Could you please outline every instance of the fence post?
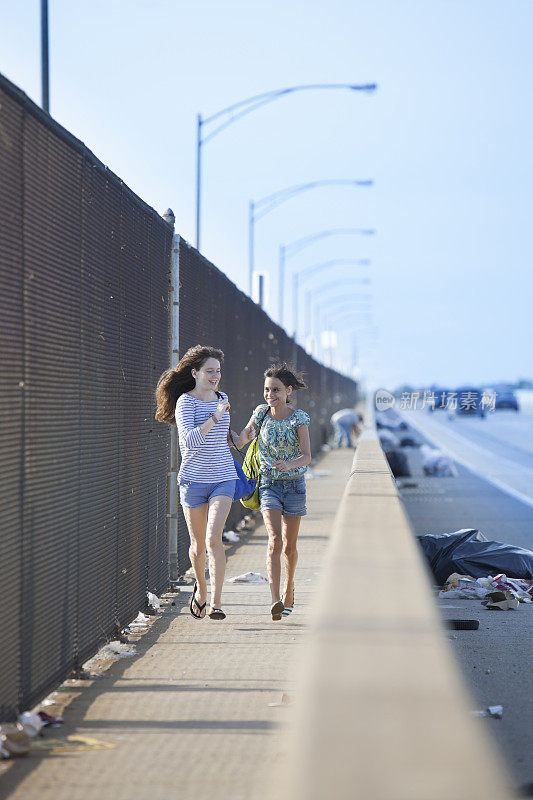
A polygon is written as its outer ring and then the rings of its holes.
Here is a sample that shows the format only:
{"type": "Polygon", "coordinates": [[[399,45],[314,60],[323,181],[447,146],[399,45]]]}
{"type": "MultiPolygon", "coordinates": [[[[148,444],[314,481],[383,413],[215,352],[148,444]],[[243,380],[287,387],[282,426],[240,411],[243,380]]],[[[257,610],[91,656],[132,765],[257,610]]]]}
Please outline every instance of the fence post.
{"type": "MultiPolygon", "coordinates": [[[[171,587],[179,581],[178,562],[178,496],[177,491],[178,453],[178,436],[177,429],[174,424],[170,430],[170,443],[167,478],[167,529],[169,576],[171,587]]],[[[170,367],[174,367],[179,360],[179,235],[174,233],[171,253],[170,298],[170,367]]],[[[175,218],[173,212],[169,208],[162,217],[174,228],[175,218]]]]}

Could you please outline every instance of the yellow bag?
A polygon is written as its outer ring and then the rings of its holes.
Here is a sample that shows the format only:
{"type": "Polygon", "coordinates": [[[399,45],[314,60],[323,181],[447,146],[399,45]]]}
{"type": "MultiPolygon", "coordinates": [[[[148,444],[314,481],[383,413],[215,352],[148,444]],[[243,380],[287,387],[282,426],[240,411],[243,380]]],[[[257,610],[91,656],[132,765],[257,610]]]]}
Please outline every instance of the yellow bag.
{"type": "Polygon", "coordinates": [[[253,493],[247,497],[240,499],[241,504],[246,508],[253,510],[259,510],[260,506],[259,489],[260,477],[260,469],[259,446],[258,440],[261,426],[269,411],[268,408],[263,417],[259,426],[258,432],[252,442],[249,446],[244,459],[242,467],[244,473],[249,480],[256,480],[256,486],[253,493]]]}

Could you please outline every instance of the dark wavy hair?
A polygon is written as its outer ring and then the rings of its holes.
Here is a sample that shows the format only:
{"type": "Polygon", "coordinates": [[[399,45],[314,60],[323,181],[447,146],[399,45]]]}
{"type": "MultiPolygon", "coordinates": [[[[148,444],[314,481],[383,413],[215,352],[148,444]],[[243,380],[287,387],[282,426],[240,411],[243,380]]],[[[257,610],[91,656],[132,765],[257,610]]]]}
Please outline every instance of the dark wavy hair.
{"type": "Polygon", "coordinates": [[[175,424],[175,409],[177,401],[182,394],[192,390],[197,385],[192,374],[192,369],[199,370],[210,357],[216,359],[222,364],[224,360],[224,354],[222,350],[204,345],[196,345],[188,350],[181,359],[176,367],[166,370],[159,379],[155,392],[157,406],[155,417],[158,421],[170,424],[175,424]]]}
{"type": "Polygon", "coordinates": [[[264,375],[265,378],[277,378],[283,383],[285,387],[292,387],[293,390],[304,389],[308,388],[303,377],[303,373],[297,371],[294,365],[284,362],[280,362],[272,365],[265,370],[264,375]]]}

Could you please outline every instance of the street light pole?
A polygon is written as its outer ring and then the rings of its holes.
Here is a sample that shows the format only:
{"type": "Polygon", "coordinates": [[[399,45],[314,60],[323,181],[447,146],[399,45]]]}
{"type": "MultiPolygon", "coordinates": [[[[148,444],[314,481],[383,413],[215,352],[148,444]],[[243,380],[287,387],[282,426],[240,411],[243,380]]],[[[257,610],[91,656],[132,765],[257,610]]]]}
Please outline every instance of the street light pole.
{"type": "Polygon", "coordinates": [[[254,260],[254,234],[255,212],[255,204],[252,199],[249,203],[249,296],[252,297],[253,272],[255,267],[254,260]]]}
{"type": "Polygon", "coordinates": [[[286,246],[281,244],[279,252],[279,261],[278,284],[278,294],[279,324],[283,327],[284,292],[285,274],[286,246]]]}
{"type": "Polygon", "coordinates": [[[247,98],[222,109],[209,117],[204,118],[198,113],[197,122],[197,144],[196,148],[197,164],[196,177],[197,181],[196,194],[197,201],[196,206],[196,248],[200,249],[201,217],[201,182],[202,178],[201,163],[201,152],[203,145],[227,127],[253,111],[281,97],[295,92],[320,89],[360,91],[372,94],[377,88],[377,84],[373,83],[365,84],[343,84],[314,84],[289,87],[264,93],[247,98]],[[202,132],[204,127],[218,121],[217,127],[203,137],[202,132]]]}
{"type": "Polygon", "coordinates": [[[49,42],[48,19],[48,0],[41,0],[41,68],[42,90],[42,107],[45,112],[49,114],[49,42]]]}
{"type": "Polygon", "coordinates": [[[196,248],[199,249],[200,245],[200,219],[201,197],[201,180],[202,166],[201,162],[202,158],[202,140],[201,136],[202,120],[200,112],[197,116],[197,151],[196,188],[196,248]]]}
{"type": "Polygon", "coordinates": [[[369,179],[322,179],[291,186],[264,197],[257,201],[250,201],[249,210],[249,285],[251,294],[252,279],[255,262],[255,223],[283,203],[297,195],[314,189],[331,186],[372,187],[375,181],[369,179]]]}
{"type": "MultiPolygon", "coordinates": [[[[293,277],[293,310],[294,332],[294,339],[297,336],[299,324],[299,288],[301,280],[305,280],[313,275],[322,271],[327,268],[343,266],[369,266],[372,262],[368,259],[331,259],[311,266],[303,270],[294,272],[293,277]]],[[[309,333],[310,307],[309,308],[311,290],[306,295],[305,321],[304,328],[304,341],[309,333]]],[[[355,282],[368,283],[371,281],[365,278],[357,278],[355,282]]]]}
{"type": "Polygon", "coordinates": [[[295,255],[309,245],[321,239],[335,235],[346,234],[351,234],[374,235],[375,229],[341,228],[336,228],[323,231],[303,237],[288,244],[280,246],[279,255],[278,280],[279,284],[278,288],[279,302],[278,310],[279,314],[279,323],[283,328],[284,316],[284,298],[285,266],[286,258],[295,255]]]}

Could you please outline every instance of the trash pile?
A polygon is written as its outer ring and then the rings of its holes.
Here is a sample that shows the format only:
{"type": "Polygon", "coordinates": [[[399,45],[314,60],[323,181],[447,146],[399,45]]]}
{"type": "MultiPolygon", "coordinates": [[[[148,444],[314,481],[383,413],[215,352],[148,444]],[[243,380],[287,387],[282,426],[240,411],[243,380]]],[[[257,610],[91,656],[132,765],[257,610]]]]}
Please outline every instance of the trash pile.
{"type": "Polygon", "coordinates": [[[491,610],[516,610],[519,603],[528,603],[533,602],[533,580],[510,578],[503,573],[495,576],[480,577],[476,579],[469,575],[461,575],[453,572],[448,578],[443,588],[439,593],[439,597],[450,599],[481,599],[484,606],[491,610]]]}
{"type": "Polygon", "coordinates": [[[398,418],[390,417],[382,417],[389,412],[381,412],[381,416],[376,414],[376,423],[378,430],[378,438],[387,459],[390,468],[393,473],[394,478],[403,477],[411,477],[411,473],[406,455],[402,451],[402,447],[416,447],[420,446],[412,436],[401,435],[400,431],[405,430],[408,426],[398,418]]]}
{"type": "Polygon", "coordinates": [[[438,535],[429,534],[417,538],[421,546],[438,585],[443,586],[451,574],[467,575],[477,579],[500,574],[513,578],[533,580],[533,551],[513,545],[489,540],[478,529],[462,529],[454,532],[438,535]]]}
{"type": "Polygon", "coordinates": [[[457,470],[451,458],[445,453],[437,448],[433,448],[428,445],[422,445],[420,450],[422,457],[422,468],[426,476],[449,477],[457,477],[457,470]]]}
{"type": "Polygon", "coordinates": [[[480,599],[486,608],[492,610],[516,610],[520,604],[533,602],[533,551],[500,542],[490,541],[477,529],[463,529],[452,533],[417,537],[438,585],[442,587],[438,597],[450,599],[480,599]]]}
{"type": "Polygon", "coordinates": [[[392,408],[385,411],[377,411],[375,415],[375,423],[377,428],[380,429],[384,428],[392,430],[407,430],[409,426],[392,408]]]}
{"type": "Polygon", "coordinates": [[[43,727],[59,727],[63,722],[63,718],[50,715],[44,711],[26,711],[19,715],[17,722],[9,722],[0,724],[0,759],[8,759],[27,755],[30,749],[30,741],[41,734],[43,727]]]}

